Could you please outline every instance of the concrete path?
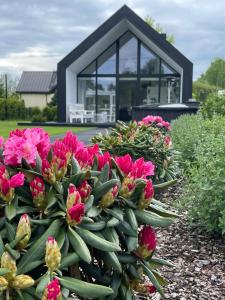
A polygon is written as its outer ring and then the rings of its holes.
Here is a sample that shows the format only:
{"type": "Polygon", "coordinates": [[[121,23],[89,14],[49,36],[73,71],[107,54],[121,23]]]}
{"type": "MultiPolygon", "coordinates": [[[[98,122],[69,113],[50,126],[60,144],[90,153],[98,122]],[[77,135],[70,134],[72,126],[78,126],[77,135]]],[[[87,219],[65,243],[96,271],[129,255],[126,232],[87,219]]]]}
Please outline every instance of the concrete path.
{"type": "MultiPolygon", "coordinates": [[[[106,129],[104,128],[92,128],[94,129],[90,129],[86,131],[82,131],[77,133],[76,134],[79,140],[84,142],[85,144],[89,144],[92,137],[98,133],[105,133],[106,129]]],[[[62,138],[63,138],[64,134],[60,135],[54,136],[51,137],[51,141],[52,143],[55,139],[62,138]]]]}

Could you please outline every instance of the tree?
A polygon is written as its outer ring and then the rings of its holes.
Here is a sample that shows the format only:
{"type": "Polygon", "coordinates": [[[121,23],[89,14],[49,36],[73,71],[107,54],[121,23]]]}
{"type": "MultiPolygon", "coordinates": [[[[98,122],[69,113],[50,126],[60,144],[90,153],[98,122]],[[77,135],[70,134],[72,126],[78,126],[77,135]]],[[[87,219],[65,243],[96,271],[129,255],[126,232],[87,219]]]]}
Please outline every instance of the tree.
{"type": "Polygon", "coordinates": [[[211,85],[213,85],[221,89],[225,89],[225,60],[221,58],[215,58],[211,63],[209,67],[206,71],[206,72],[202,74],[199,80],[202,82],[205,82],[211,85]]]}
{"type": "MultiPolygon", "coordinates": [[[[152,17],[148,16],[145,19],[145,21],[147,24],[158,32],[161,33],[165,33],[165,31],[164,30],[160,24],[161,23],[156,23],[156,22],[152,17]]],[[[170,43],[173,44],[175,43],[175,39],[173,35],[171,34],[167,34],[166,40],[170,43]]]]}

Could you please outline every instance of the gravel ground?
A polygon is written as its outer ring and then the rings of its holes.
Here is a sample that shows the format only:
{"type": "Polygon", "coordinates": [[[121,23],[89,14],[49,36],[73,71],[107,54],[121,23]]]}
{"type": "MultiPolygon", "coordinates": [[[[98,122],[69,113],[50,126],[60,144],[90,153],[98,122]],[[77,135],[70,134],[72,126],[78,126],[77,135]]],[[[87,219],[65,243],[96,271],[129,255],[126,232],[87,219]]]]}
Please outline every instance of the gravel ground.
{"type": "MultiPolygon", "coordinates": [[[[165,299],[189,300],[196,299],[202,300],[206,299],[211,300],[225,300],[225,240],[220,239],[208,236],[204,233],[200,232],[199,227],[195,225],[190,226],[187,220],[187,211],[182,211],[180,217],[173,225],[166,229],[158,231],[158,243],[159,247],[158,251],[158,255],[176,265],[176,269],[164,269],[162,273],[168,280],[169,284],[165,289],[165,299]]],[[[181,191],[178,185],[178,189],[173,189],[163,196],[168,204],[172,203],[174,198],[177,198],[181,192],[181,191]]]]}

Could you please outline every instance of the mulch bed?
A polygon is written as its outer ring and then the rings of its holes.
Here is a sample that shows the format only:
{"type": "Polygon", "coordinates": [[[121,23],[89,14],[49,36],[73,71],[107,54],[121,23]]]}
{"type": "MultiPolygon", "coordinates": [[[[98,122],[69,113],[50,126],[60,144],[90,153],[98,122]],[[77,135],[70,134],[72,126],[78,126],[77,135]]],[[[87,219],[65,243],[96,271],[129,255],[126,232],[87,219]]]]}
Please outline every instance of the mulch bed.
{"type": "MultiPolygon", "coordinates": [[[[187,219],[187,213],[185,210],[180,213],[180,218],[172,225],[166,229],[160,230],[157,232],[158,240],[158,255],[176,265],[175,269],[164,268],[162,271],[163,276],[167,279],[169,283],[167,287],[165,287],[165,299],[189,300],[193,299],[204,300],[220,300],[225,299],[225,240],[220,238],[211,237],[204,233],[202,233],[197,225],[190,225],[187,219]]],[[[162,200],[170,205],[178,198],[181,193],[181,187],[179,184],[176,188],[172,188],[165,194],[161,196],[162,200]]]]}

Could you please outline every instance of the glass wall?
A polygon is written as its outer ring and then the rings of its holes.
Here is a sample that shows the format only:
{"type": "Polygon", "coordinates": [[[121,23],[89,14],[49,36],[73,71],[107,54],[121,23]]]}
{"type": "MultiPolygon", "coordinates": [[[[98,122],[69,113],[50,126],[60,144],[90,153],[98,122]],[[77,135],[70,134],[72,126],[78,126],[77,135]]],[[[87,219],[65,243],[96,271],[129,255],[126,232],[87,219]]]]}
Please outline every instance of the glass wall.
{"type": "Polygon", "coordinates": [[[173,103],[180,103],[180,75],[166,62],[149,48],[129,31],[124,34],[82,71],[78,75],[77,83],[78,89],[78,96],[77,105],[83,106],[83,114],[91,113],[95,116],[91,119],[97,122],[115,122],[116,119],[121,119],[128,120],[131,115],[131,108],[135,105],[149,105],[173,103]]]}

